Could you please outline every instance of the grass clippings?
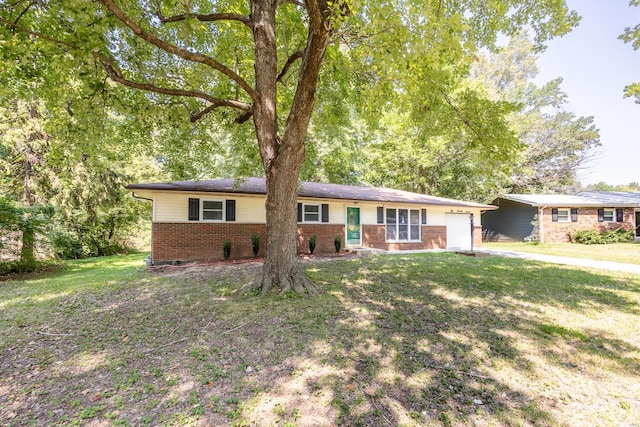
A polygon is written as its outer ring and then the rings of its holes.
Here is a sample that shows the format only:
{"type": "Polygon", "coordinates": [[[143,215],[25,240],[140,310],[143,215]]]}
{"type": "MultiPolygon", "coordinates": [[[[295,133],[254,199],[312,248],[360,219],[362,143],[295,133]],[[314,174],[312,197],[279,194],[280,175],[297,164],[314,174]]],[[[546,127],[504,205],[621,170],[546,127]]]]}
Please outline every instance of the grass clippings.
{"type": "Polygon", "coordinates": [[[305,263],[306,273],[323,289],[320,295],[305,298],[294,294],[238,297],[233,293],[260,271],[260,263],[199,266],[153,272],[143,271],[140,256],[115,257],[67,263],[65,270],[25,281],[5,282],[0,289],[0,425],[104,425],[355,426],[416,425],[439,426],[581,426],[640,425],[640,276],[602,272],[499,257],[471,258],[449,253],[385,256],[305,263]]]}

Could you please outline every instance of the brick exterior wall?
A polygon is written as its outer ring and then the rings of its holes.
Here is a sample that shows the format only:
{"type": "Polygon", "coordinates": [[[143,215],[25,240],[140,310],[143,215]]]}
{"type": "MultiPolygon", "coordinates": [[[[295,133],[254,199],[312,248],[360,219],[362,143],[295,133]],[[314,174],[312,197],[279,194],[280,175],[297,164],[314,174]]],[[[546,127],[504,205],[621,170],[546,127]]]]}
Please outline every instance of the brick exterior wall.
{"type": "MultiPolygon", "coordinates": [[[[223,259],[223,243],[227,240],[232,242],[231,259],[253,258],[251,235],[256,234],[260,237],[259,257],[263,257],[266,249],[265,224],[240,224],[231,222],[217,223],[208,223],[194,222],[192,223],[152,223],[152,244],[153,262],[157,264],[179,261],[218,261],[223,259]]],[[[385,225],[363,225],[363,246],[388,250],[446,249],[446,226],[421,226],[422,242],[390,243],[385,242],[385,225]]],[[[335,251],[334,238],[339,235],[342,239],[342,250],[345,244],[345,230],[343,225],[329,224],[299,224],[297,243],[298,253],[309,253],[309,237],[316,235],[316,253],[327,253],[335,251]]],[[[480,247],[482,238],[482,227],[476,227],[474,234],[474,247],[480,247]]]]}
{"type": "Polygon", "coordinates": [[[578,222],[552,222],[552,208],[547,208],[543,210],[543,230],[545,243],[553,243],[568,242],[570,233],[574,231],[588,229],[593,229],[599,232],[614,230],[621,227],[628,229],[633,229],[635,225],[635,208],[624,208],[623,222],[598,222],[598,208],[578,208],[578,222]]]}

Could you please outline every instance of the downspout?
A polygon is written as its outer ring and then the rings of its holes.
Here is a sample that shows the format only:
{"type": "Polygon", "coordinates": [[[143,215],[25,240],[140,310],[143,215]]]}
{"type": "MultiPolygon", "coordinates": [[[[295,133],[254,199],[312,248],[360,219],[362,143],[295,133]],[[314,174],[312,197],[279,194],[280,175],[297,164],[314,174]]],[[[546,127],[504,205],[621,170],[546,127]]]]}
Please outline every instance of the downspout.
{"type": "Polygon", "coordinates": [[[538,227],[539,241],[540,243],[544,243],[544,209],[548,207],[547,206],[543,206],[538,208],[538,227]]]}
{"type": "Polygon", "coordinates": [[[132,190],[132,196],[137,199],[150,201],[152,204],[152,233],[151,238],[150,259],[148,265],[153,265],[154,256],[153,253],[153,230],[154,210],[155,206],[152,199],[147,198],[136,195],[132,190]]]}

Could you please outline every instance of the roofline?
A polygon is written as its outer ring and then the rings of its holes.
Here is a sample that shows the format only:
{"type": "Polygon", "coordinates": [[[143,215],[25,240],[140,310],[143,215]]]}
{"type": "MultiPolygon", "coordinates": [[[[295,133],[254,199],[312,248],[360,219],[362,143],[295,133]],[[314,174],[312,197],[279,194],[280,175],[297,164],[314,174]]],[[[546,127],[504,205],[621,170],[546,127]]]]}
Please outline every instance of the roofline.
{"type": "MultiPolygon", "coordinates": [[[[410,192],[379,187],[371,187],[337,184],[319,183],[302,181],[298,184],[304,187],[304,184],[325,185],[335,185],[349,187],[402,192],[435,199],[428,201],[382,200],[378,198],[372,197],[352,198],[354,197],[340,197],[318,194],[311,195],[298,193],[299,198],[348,201],[361,202],[373,202],[387,204],[427,205],[471,208],[483,210],[493,210],[498,209],[498,206],[492,205],[433,196],[410,192]]],[[[203,188],[161,188],[165,186],[177,185],[172,182],[166,182],[162,183],[151,183],[131,184],[124,186],[128,191],[139,190],[166,192],[175,192],[231,194],[266,195],[266,189],[263,191],[249,190],[239,187],[232,189],[219,190],[203,188]]],[[[190,181],[197,185],[198,182],[207,182],[206,181],[190,181]]]]}

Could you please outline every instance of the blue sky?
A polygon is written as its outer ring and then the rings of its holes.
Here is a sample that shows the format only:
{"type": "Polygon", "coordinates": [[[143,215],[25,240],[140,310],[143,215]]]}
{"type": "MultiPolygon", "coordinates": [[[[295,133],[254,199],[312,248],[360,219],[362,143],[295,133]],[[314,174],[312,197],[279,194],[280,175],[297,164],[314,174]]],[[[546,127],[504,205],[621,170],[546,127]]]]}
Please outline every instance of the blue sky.
{"type": "Polygon", "coordinates": [[[582,16],[581,24],[566,36],[549,41],[547,50],[539,57],[538,64],[540,72],[535,82],[542,83],[558,77],[563,77],[562,90],[568,94],[568,109],[578,116],[594,116],[595,125],[600,131],[602,145],[595,157],[579,175],[582,183],[587,184],[603,181],[609,184],[626,184],[640,181],[640,105],[630,98],[623,98],[624,87],[633,82],[640,82],[640,51],[634,51],[632,46],[617,39],[625,28],[640,24],[640,7],[629,6],[629,0],[567,0],[568,6],[582,16]]]}

